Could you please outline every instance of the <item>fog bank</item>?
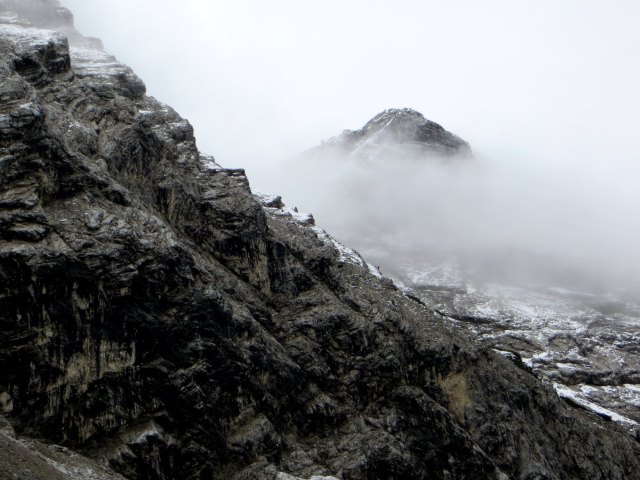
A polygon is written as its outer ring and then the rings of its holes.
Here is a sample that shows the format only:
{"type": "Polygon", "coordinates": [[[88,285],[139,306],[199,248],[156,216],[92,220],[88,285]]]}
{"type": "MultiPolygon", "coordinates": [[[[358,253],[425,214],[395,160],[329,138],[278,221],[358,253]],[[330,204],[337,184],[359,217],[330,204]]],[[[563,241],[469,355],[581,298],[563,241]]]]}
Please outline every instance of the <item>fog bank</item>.
{"type": "Polygon", "coordinates": [[[376,162],[358,161],[348,158],[299,159],[292,162],[277,188],[288,199],[298,199],[297,208],[313,213],[319,223],[345,243],[357,249],[371,260],[392,271],[393,262],[437,262],[445,258],[456,258],[480,280],[525,282],[601,291],[611,289],[627,291],[637,289],[640,276],[640,257],[637,246],[640,241],[640,191],[637,187],[638,172],[616,163],[581,165],[577,163],[540,164],[515,157],[434,161],[430,159],[402,156],[396,158],[388,157],[376,162]]]}

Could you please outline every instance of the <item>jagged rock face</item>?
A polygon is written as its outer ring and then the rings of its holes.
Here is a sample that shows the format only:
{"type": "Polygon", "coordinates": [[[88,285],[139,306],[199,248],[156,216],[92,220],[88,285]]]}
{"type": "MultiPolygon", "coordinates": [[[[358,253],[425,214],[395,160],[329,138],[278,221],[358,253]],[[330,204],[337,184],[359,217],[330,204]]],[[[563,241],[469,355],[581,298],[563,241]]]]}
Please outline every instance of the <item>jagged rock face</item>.
{"type": "MultiPolygon", "coordinates": [[[[0,326],[0,407],[20,435],[39,437],[109,462],[110,467],[128,479],[267,479],[324,475],[350,480],[452,478],[638,478],[640,446],[615,426],[569,407],[529,372],[488,350],[476,349],[463,337],[450,333],[440,318],[407,297],[355,255],[304,218],[287,213],[277,201],[263,207],[252,194],[243,171],[222,169],[197,151],[191,126],[171,109],[144,94],[144,85],[130,70],[73,33],[71,49],[63,35],[27,26],[29,10],[20,10],[27,19],[5,14],[11,25],[0,25],[0,326]]],[[[31,2],[34,6],[58,9],[57,1],[31,2]]]]}
{"type": "Polygon", "coordinates": [[[435,157],[468,156],[471,152],[468,144],[462,139],[446,130],[438,124],[427,119],[420,113],[412,109],[388,109],[373,117],[362,129],[354,131],[346,130],[341,134],[328,140],[319,147],[309,152],[314,156],[343,156],[358,159],[371,161],[375,159],[419,159],[435,157]]]}

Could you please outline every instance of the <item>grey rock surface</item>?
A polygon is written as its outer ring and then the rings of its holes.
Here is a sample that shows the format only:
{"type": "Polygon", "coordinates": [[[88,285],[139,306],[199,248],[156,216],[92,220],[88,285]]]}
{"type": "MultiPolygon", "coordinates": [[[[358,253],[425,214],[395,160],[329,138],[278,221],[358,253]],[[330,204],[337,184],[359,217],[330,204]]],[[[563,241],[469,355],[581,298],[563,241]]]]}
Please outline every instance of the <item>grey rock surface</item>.
{"type": "Polygon", "coordinates": [[[640,479],[640,445],[616,425],[568,405],[528,370],[453,331],[441,317],[405,295],[359,257],[302,216],[284,210],[280,201],[262,205],[252,194],[244,171],[224,169],[198,151],[190,124],[170,108],[145,95],[144,84],[131,71],[73,30],[70,17],[55,0],[1,2],[0,66],[0,406],[20,440],[1,437],[2,468],[19,478],[26,475],[21,458],[35,457],[42,448],[56,452],[55,443],[72,450],[42,455],[56,462],[56,471],[37,473],[44,478],[72,478],[77,453],[110,466],[96,478],[161,479],[265,479],[326,476],[344,479],[557,478],[640,479]],[[36,446],[24,437],[41,439],[36,446]]]}

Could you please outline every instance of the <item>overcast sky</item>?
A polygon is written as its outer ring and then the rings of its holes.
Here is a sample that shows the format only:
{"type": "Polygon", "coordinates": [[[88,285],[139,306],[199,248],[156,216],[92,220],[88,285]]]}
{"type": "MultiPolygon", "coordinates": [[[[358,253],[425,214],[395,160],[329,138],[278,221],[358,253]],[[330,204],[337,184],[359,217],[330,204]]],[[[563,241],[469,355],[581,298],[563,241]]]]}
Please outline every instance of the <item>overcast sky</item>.
{"type": "Polygon", "coordinates": [[[632,164],[638,161],[640,96],[640,65],[638,61],[640,2],[633,0],[522,0],[445,1],[425,0],[326,0],[322,1],[286,0],[61,0],[74,12],[80,32],[103,39],[106,49],[134,68],[147,84],[149,93],[174,107],[194,125],[201,150],[215,155],[224,166],[250,168],[299,152],[347,128],[356,129],[381,110],[392,107],[412,107],[469,141],[476,152],[486,155],[507,154],[530,161],[569,162],[599,161],[632,164]]]}

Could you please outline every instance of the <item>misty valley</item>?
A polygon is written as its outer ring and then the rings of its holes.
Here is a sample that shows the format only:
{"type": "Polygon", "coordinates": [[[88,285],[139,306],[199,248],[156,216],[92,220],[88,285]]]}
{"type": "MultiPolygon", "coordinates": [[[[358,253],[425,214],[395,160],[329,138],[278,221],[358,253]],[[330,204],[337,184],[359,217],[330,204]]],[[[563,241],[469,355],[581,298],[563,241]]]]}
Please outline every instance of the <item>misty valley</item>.
{"type": "MultiPolygon", "coordinates": [[[[529,367],[554,383],[559,396],[636,431],[640,420],[639,352],[640,328],[639,264],[626,262],[635,255],[633,243],[623,246],[607,239],[611,231],[600,226],[602,221],[582,212],[569,213],[581,221],[564,226],[561,198],[572,195],[585,211],[592,199],[571,190],[564,181],[555,188],[537,180],[535,170],[521,179],[502,165],[474,156],[468,144],[412,109],[391,109],[378,114],[360,130],[344,132],[297,157],[286,178],[303,189],[288,187],[291,196],[304,203],[333,235],[375,265],[403,291],[443,316],[454,328],[468,331],[477,341],[529,367]],[[555,232],[551,238],[539,238],[547,232],[555,232]],[[539,218],[534,215],[540,208],[545,214],[539,218]],[[314,178],[311,188],[305,178],[314,178]],[[601,227],[603,233],[591,233],[601,227]]],[[[620,230],[629,219],[624,217],[610,228],[620,230]]],[[[616,201],[596,199],[613,210],[616,201]]]]}

